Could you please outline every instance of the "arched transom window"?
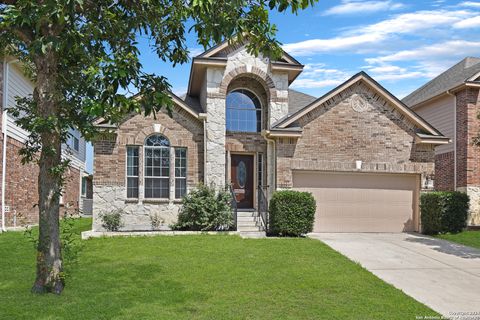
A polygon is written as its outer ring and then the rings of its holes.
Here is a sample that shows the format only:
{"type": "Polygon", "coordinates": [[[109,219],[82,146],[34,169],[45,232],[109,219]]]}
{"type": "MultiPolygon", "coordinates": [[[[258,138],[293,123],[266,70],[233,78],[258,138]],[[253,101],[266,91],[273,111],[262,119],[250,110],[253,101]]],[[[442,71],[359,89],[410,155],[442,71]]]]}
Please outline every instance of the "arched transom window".
{"type": "Polygon", "coordinates": [[[229,92],[226,98],[226,131],[247,132],[261,132],[261,119],[262,111],[260,102],[256,95],[249,91],[244,89],[240,89],[229,92]]]}
{"type": "Polygon", "coordinates": [[[142,164],[140,157],[140,146],[134,145],[127,146],[127,152],[126,156],[127,164],[126,168],[127,198],[134,199],[142,198],[161,199],[181,199],[187,192],[187,147],[172,147],[168,138],[160,134],[156,134],[146,138],[144,142],[143,149],[144,155],[142,164]],[[144,193],[139,193],[140,180],[144,182],[144,193]],[[143,180],[142,179],[142,172],[138,169],[143,165],[143,180]]]}
{"type": "Polygon", "coordinates": [[[170,188],[169,184],[170,168],[170,143],[168,139],[161,135],[152,135],[145,140],[144,152],[145,156],[144,168],[145,186],[145,198],[168,198],[170,188]]]}

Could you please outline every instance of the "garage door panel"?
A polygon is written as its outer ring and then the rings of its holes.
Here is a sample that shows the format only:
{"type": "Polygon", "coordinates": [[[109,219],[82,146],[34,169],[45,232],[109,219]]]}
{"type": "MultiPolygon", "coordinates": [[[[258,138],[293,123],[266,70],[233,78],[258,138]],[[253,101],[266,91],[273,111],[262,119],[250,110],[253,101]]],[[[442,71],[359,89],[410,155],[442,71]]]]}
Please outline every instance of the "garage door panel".
{"type": "Polygon", "coordinates": [[[412,175],[383,175],[353,173],[347,174],[312,172],[294,172],[294,189],[311,192],[317,201],[317,208],[314,226],[314,232],[398,232],[414,230],[413,216],[416,192],[416,177],[412,175]]]}

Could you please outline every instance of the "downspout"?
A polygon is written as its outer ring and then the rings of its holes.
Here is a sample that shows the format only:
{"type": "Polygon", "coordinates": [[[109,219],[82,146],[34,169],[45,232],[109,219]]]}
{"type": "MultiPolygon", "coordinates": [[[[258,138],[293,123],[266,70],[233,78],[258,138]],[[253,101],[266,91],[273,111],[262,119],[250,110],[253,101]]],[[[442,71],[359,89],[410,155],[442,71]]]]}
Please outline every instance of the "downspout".
{"type": "MultiPolygon", "coordinates": [[[[276,189],[276,147],[275,140],[268,137],[270,135],[270,131],[268,130],[262,130],[262,135],[267,142],[272,144],[272,154],[271,158],[272,164],[272,175],[273,185],[270,185],[270,182],[268,186],[269,191],[267,195],[267,199],[270,199],[271,194],[274,193],[271,191],[276,189]]],[[[267,166],[267,178],[268,176],[268,164],[267,166]]],[[[269,156],[267,159],[267,164],[268,162],[268,158],[270,158],[269,156]]]]}
{"type": "Polygon", "coordinates": [[[2,178],[1,182],[2,198],[1,213],[2,223],[1,227],[2,233],[6,231],[5,215],[5,211],[6,177],[6,160],[7,138],[7,124],[8,126],[7,117],[7,112],[6,108],[8,99],[8,95],[7,91],[8,85],[8,63],[5,58],[3,63],[4,67],[3,70],[4,74],[3,79],[3,102],[2,104],[4,109],[2,113],[2,129],[3,137],[2,160],[2,178]]]}
{"type": "Polygon", "coordinates": [[[457,188],[457,100],[456,95],[451,93],[450,90],[447,90],[446,93],[454,98],[454,189],[456,192],[457,188]]]}
{"type": "Polygon", "coordinates": [[[203,148],[204,153],[203,157],[204,175],[203,179],[204,184],[206,184],[207,170],[207,135],[206,124],[207,114],[205,113],[200,113],[198,117],[203,123],[203,148]]]}

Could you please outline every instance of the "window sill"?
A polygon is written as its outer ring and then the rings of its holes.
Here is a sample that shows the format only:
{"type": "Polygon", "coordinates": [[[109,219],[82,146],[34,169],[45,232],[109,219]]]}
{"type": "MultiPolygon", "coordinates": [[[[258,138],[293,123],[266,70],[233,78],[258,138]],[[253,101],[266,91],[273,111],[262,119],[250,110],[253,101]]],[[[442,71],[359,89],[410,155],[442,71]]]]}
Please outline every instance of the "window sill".
{"type": "Polygon", "coordinates": [[[143,201],[143,203],[169,203],[170,201],[170,199],[164,198],[144,198],[143,201]]]}
{"type": "Polygon", "coordinates": [[[139,199],[137,198],[127,198],[125,201],[125,203],[138,203],[139,201],[139,199]]]}

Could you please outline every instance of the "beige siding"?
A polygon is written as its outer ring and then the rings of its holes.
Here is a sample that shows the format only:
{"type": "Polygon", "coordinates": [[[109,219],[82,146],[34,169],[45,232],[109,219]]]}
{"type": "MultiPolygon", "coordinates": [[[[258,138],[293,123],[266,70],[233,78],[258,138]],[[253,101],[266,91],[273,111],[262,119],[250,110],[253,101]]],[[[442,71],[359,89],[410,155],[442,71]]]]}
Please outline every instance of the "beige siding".
{"type": "Polygon", "coordinates": [[[16,97],[25,97],[32,94],[34,87],[31,81],[24,76],[23,76],[22,72],[18,67],[13,64],[9,64],[8,85],[7,93],[8,91],[7,102],[7,107],[13,107],[16,102],[16,97]]]}
{"type": "Polygon", "coordinates": [[[443,145],[436,148],[436,154],[440,154],[452,151],[454,150],[454,114],[455,98],[448,96],[433,101],[430,103],[415,110],[420,116],[426,120],[437,129],[444,135],[450,138],[452,142],[447,145],[443,145]]]}

